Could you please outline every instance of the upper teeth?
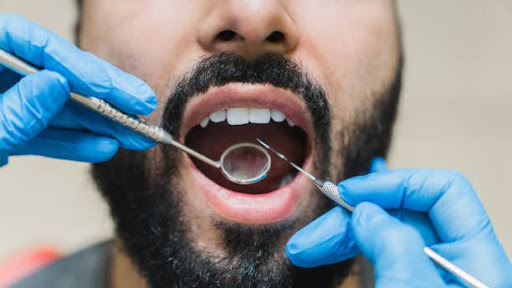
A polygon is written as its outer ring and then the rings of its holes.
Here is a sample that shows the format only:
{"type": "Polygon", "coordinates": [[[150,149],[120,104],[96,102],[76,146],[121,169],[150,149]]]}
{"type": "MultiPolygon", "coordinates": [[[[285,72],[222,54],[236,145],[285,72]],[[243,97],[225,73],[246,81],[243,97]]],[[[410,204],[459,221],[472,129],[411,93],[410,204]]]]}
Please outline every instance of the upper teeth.
{"type": "Polygon", "coordinates": [[[209,119],[213,122],[215,123],[219,123],[225,121],[227,115],[226,110],[218,110],[210,115],[209,119]]]}
{"type": "Polygon", "coordinates": [[[271,118],[271,113],[269,109],[260,109],[252,108],[250,109],[249,110],[249,122],[262,124],[269,123],[271,118]]]}
{"type": "Polygon", "coordinates": [[[231,108],[227,109],[222,109],[214,112],[208,117],[201,121],[200,126],[204,128],[208,125],[209,121],[216,123],[227,121],[228,125],[242,125],[250,123],[261,124],[265,124],[269,123],[271,119],[276,122],[282,122],[286,120],[289,126],[293,127],[295,125],[290,120],[286,118],[285,114],[280,111],[272,109],[260,108],[231,108]]]}

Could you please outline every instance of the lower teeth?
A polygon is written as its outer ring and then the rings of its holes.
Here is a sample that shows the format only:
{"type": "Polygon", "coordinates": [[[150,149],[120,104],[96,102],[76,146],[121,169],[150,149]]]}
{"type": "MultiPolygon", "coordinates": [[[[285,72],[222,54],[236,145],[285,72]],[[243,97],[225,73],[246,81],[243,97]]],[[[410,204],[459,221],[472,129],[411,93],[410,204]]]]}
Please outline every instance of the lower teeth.
{"type": "Polygon", "coordinates": [[[281,179],[280,188],[281,188],[287,185],[292,182],[296,174],[296,173],[291,172],[287,174],[281,179]]]}

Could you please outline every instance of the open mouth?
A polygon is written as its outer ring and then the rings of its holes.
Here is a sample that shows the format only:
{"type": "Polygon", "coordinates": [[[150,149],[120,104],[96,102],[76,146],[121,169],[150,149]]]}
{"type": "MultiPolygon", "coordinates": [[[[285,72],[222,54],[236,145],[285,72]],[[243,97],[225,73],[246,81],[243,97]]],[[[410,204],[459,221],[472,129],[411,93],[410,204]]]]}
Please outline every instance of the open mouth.
{"type": "MultiPolygon", "coordinates": [[[[213,159],[220,159],[222,153],[232,145],[244,142],[255,142],[256,138],[266,139],[274,147],[280,151],[285,151],[292,161],[299,165],[303,164],[307,152],[307,137],[304,130],[297,126],[280,111],[267,108],[243,107],[216,110],[189,131],[185,138],[185,144],[191,148],[213,159]]],[[[235,184],[224,177],[219,170],[196,159],[191,159],[203,174],[219,185],[232,191],[251,194],[264,194],[285,186],[291,182],[297,173],[291,166],[279,159],[275,155],[271,155],[272,159],[272,167],[267,177],[263,180],[254,184],[246,185],[235,184]]]]}
{"type": "MultiPolygon", "coordinates": [[[[216,88],[191,100],[185,111],[182,130],[182,140],[187,146],[212,159],[218,160],[226,149],[235,144],[245,142],[256,143],[256,138],[261,138],[277,150],[285,153],[290,160],[301,166],[310,164],[312,149],[310,137],[311,123],[308,112],[296,95],[284,90],[267,86],[259,86],[239,84],[230,85],[216,88]]],[[[220,169],[215,168],[196,159],[188,158],[198,183],[204,183],[198,186],[198,190],[202,190],[210,206],[223,217],[237,222],[252,223],[264,223],[280,221],[289,216],[297,205],[305,182],[296,180],[299,176],[293,167],[271,153],[272,165],[267,177],[261,181],[254,184],[246,185],[235,184],[224,177],[220,169]]]]}

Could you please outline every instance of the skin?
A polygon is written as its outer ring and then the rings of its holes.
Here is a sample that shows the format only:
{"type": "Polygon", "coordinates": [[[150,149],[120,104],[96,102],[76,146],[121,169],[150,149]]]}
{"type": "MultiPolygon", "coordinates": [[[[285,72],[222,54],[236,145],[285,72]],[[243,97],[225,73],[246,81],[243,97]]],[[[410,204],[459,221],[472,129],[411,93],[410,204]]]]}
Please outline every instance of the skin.
{"type": "MultiPolygon", "coordinates": [[[[351,124],[366,113],[370,113],[373,103],[379,100],[374,97],[392,84],[399,61],[400,47],[395,1],[389,0],[370,0],[366,1],[344,0],[335,1],[285,0],[280,1],[260,0],[193,1],[183,0],[149,0],[145,1],[99,0],[85,0],[84,4],[80,40],[81,48],[89,51],[147,82],[155,91],[159,99],[159,108],[147,118],[157,124],[162,118],[162,110],[176,81],[201,57],[224,51],[232,51],[250,58],[267,51],[279,52],[300,64],[325,90],[332,108],[333,118],[331,136],[337,137],[342,134],[349,135],[351,124]],[[238,34],[230,41],[218,41],[217,34],[224,30],[232,30],[238,34]],[[284,40],[272,43],[266,39],[274,30],[284,34],[284,40]]],[[[184,201],[183,212],[195,221],[191,232],[199,245],[215,248],[220,236],[208,220],[212,212],[200,202],[184,201]]],[[[142,287],[143,281],[126,255],[121,252],[114,252],[112,287],[142,287]]],[[[159,169],[160,150],[154,149],[147,154],[150,169],[159,169]]],[[[345,156],[341,152],[333,157],[337,162],[330,163],[332,175],[343,175],[338,161],[345,156]]],[[[338,138],[331,140],[334,151],[339,151],[340,142],[338,138]]],[[[357,281],[349,280],[344,286],[356,286],[357,281]]],[[[342,141],[351,141],[345,136],[342,141]]]]}

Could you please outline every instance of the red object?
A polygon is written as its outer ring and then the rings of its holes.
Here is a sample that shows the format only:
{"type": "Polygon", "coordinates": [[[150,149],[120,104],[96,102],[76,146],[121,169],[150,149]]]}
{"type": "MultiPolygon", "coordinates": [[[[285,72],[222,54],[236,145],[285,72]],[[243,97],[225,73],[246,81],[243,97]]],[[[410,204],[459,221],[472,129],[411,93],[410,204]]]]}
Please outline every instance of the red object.
{"type": "Polygon", "coordinates": [[[40,247],[10,257],[7,261],[0,263],[0,288],[3,288],[13,284],[25,277],[50,264],[63,256],[56,248],[50,247],[40,247]]]}

